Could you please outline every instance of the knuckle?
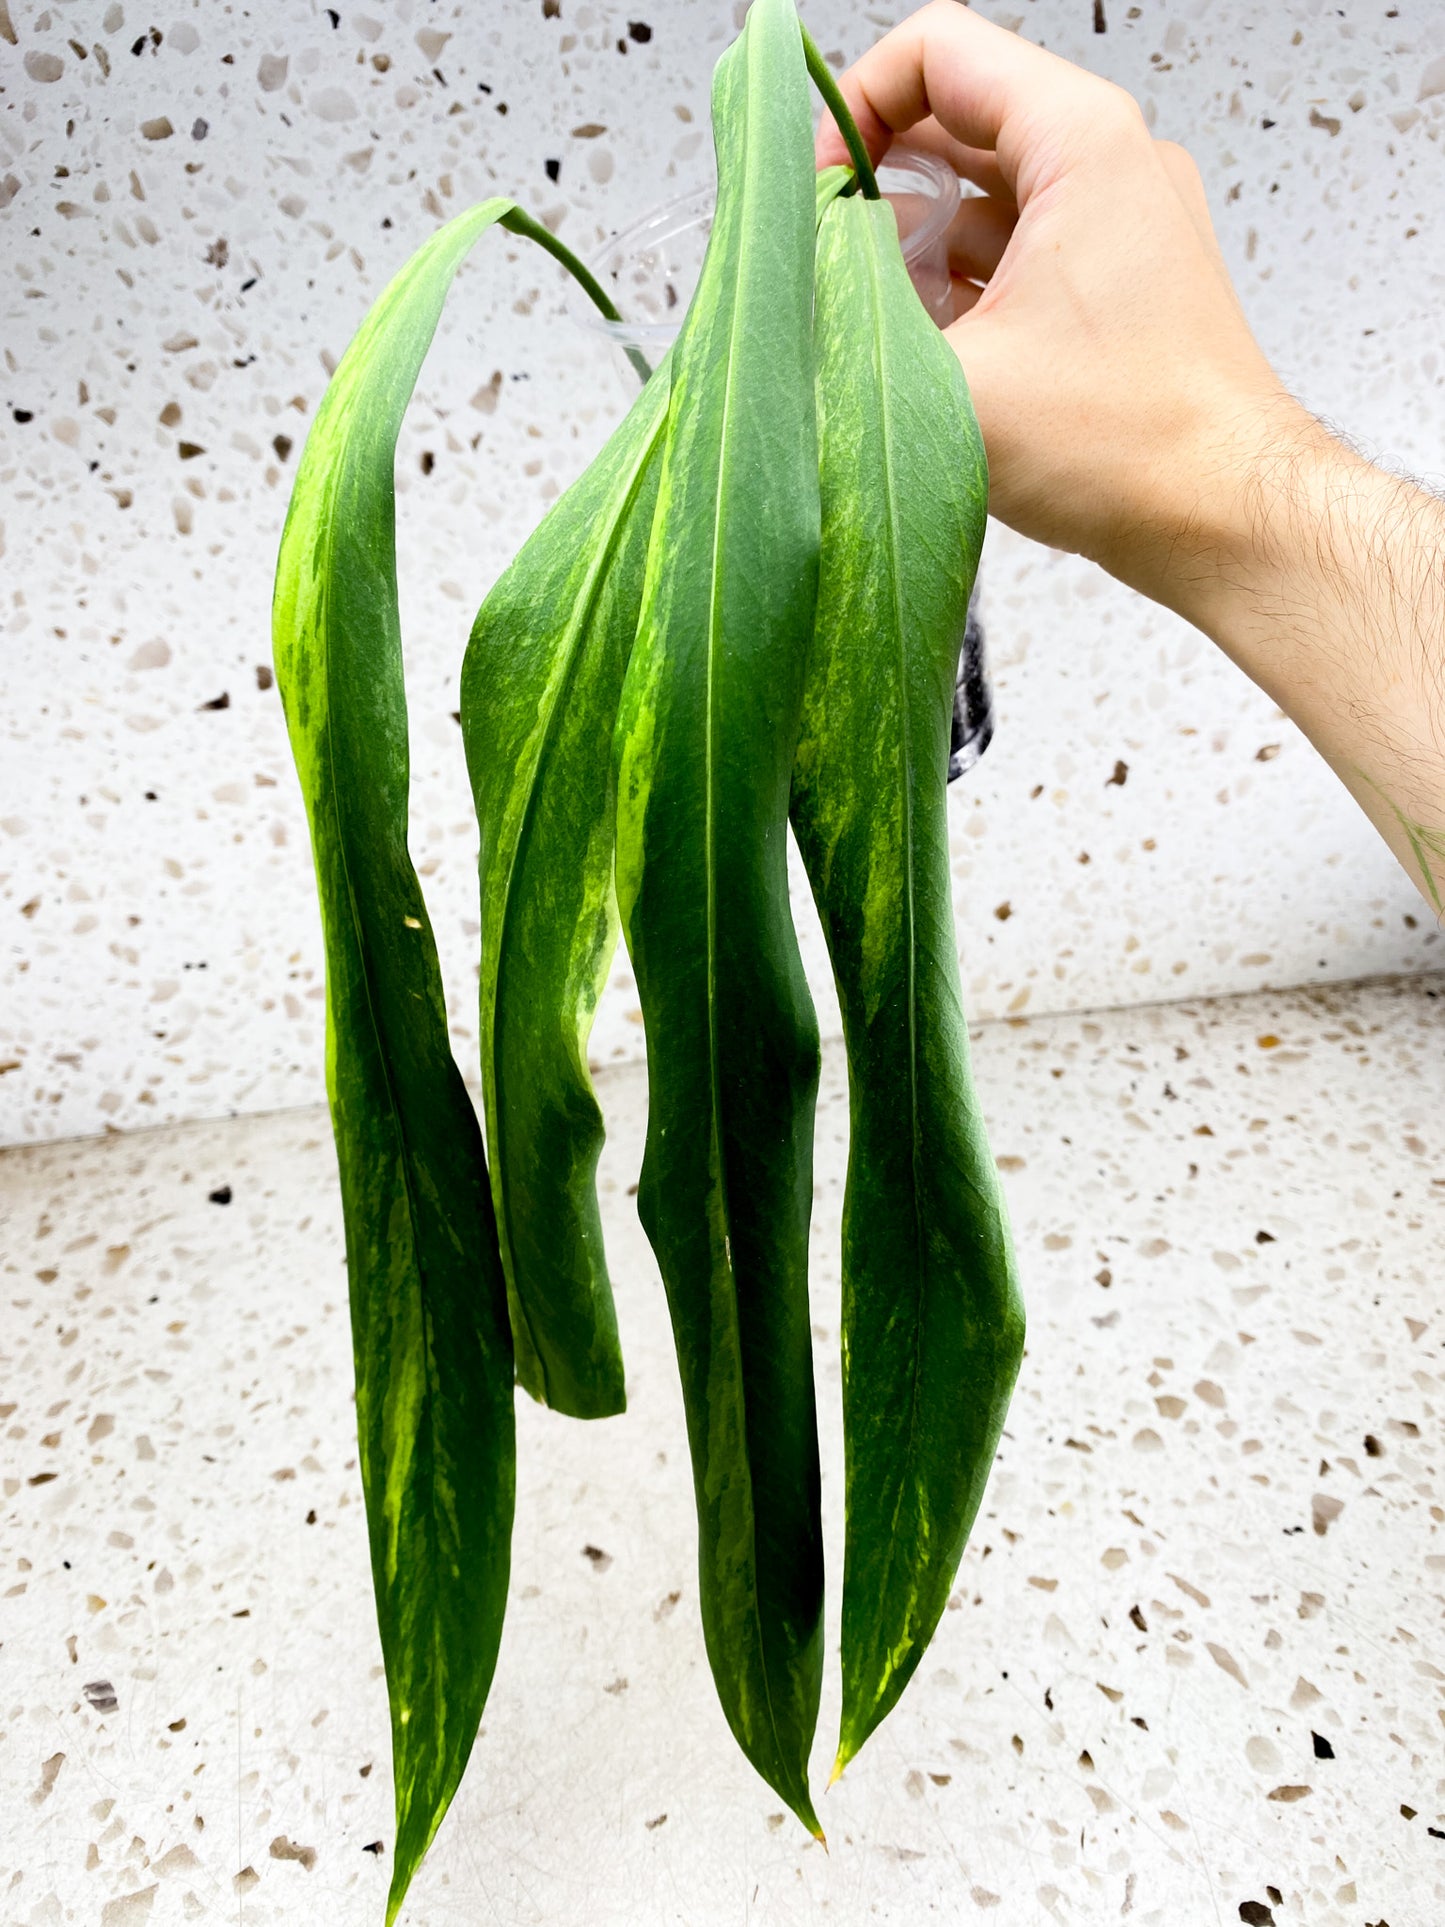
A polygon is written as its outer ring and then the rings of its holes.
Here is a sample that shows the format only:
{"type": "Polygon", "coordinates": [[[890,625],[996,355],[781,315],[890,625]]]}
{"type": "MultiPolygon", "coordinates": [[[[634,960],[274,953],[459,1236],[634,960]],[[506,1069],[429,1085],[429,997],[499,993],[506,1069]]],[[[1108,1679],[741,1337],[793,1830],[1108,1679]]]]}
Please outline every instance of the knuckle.
{"type": "Polygon", "coordinates": [[[1175,177],[1181,181],[1198,182],[1200,178],[1198,167],[1189,151],[1181,144],[1168,140],[1157,140],[1156,146],[1164,163],[1175,177]]]}
{"type": "Polygon", "coordinates": [[[1133,137],[1150,138],[1141,107],[1135,97],[1123,87],[1111,82],[1100,82],[1101,90],[1098,111],[1102,120],[1120,137],[1133,137]]]}

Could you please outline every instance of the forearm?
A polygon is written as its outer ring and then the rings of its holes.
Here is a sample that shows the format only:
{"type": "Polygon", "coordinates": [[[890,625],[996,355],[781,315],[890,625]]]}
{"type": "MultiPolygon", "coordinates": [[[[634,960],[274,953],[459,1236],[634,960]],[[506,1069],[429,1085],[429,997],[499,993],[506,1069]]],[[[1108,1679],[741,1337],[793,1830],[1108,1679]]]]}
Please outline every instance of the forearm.
{"type": "Polygon", "coordinates": [[[1210,635],[1296,722],[1365,809],[1438,916],[1445,898],[1445,503],[1411,483],[1385,473],[1343,446],[1293,403],[1283,402],[1264,422],[1251,425],[1255,449],[1221,454],[1215,487],[1204,465],[1197,509],[1173,556],[1172,583],[1150,589],[1210,635]]]}

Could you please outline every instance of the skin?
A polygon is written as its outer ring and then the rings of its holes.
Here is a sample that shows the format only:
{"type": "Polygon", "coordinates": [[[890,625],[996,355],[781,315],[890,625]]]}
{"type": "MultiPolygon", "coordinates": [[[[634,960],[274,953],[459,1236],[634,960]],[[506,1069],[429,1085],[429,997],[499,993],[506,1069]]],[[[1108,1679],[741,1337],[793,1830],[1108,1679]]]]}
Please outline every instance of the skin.
{"type": "MultiPolygon", "coordinates": [[[[991,512],[1027,537],[1081,554],[1203,630],[1297,723],[1365,810],[1439,918],[1445,893],[1445,504],[1415,484],[1380,470],[1338,440],[1288,394],[1253,337],[1219,251],[1198,169],[1182,147],[1152,137],[1131,95],[946,0],[934,0],[881,39],[839,83],[875,162],[898,135],[945,158],[982,193],[966,198],[949,236],[958,316],[946,333],[965,369],[990,458],[991,512]]],[[[834,123],[825,116],[816,143],[820,166],[848,158],[834,123]]]]}

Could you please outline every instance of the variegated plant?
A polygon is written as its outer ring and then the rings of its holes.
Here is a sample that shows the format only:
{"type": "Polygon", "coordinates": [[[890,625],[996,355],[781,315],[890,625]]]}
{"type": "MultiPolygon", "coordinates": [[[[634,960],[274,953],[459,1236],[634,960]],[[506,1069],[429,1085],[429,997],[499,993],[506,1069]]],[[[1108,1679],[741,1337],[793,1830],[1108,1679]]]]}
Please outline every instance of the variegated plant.
{"type": "Polygon", "coordinates": [[[400,423],[456,268],[495,224],[545,245],[611,314],[606,295],[557,240],[506,199],[484,202],[435,234],[378,299],[337,370],[307,441],[281,545],[275,600],[275,662],[311,827],[327,959],[327,1070],[346,1226],[362,1470],[392,1725],[397,1824],[389,1923],[461,1779],[496,1663],[507,1590],[515,1463],[513,1384],[579,1418],[623,1409],[623,1370],[593,1178],[603,1132],[585,1047],[621,918],[646,1024],[651,1119],[639,1200],[674,1320],[697,1497],[702,1628],[725,1716],[747,1757],[815,1833],[808,1769],[822,1676],[823,1555],[806,1266],[819,1038],[789,911],[785,842],[791,819],[823,920],[844,1015],[853,1126],[842,1242],[846,1519],[839,1772],[903,1691],[935,1627],[981,1498],[1021,1354],[1024,1323],[1002,1205],[970,1081],[952,918],[944,800],[953,669],[983,532],[987,471],[961,370],[909,285],[894,221],[828,71],[786,0],[757,0],[713,83],[719,197],[705,263],[677,342],[597,459],[553,508],[481,605],[463,667],[460,716],[480,827],[482,1131],[449,1049],[436,948],[407,844],[408,752],[395,562],[394,454],[400,423]],[[847,136],[855,167],[813,176],[808,71],[847,136]]]}

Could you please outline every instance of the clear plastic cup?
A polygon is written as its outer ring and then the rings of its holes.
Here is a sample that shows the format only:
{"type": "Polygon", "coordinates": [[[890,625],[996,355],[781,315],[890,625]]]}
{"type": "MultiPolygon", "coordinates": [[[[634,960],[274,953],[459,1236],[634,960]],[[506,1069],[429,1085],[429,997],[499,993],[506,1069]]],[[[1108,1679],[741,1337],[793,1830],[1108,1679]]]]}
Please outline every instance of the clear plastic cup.
{"type": "MultiPolygon", "coordinates": [[[[675,338],[700,271],[712,220],[715,192],[708,186],[664,203],[613,237],[586,262],[625,318],[617,323],[604,318],[575,283],[568,289],[568,311],[577,325],[611,343],[629,395],[636,392],[637,376],[626,349],[636,349],[654,366],[675,338]]],[[[925,308],[943,326],[952,318],[946,232],[959,204],[959,182],[951,167],[932,156],[895,147],[877,169],[880,188],[894,206],[905,262],[925,308]]]]}
{"type": "MultiPolygon", "coordinates": [[[[715,195],[711,186],[668,200],[619,233],[588,257],[587,264],[625,318],[615,322],[605,319],[574,282],[567,297],[570,318],[589,335],[607,341],[629,398],[638,391],[639,377],[629,351],[655,367],[676,337],[701,268],[711,226],[715,195]]],[[[906,267],[925,309],[942,327],[952,319],[952,291],[945,236],[961,200],[959,182],[951,167],[931,155],[895,146],[876,169],[881,190],[894,207],[906,267]]],[[[975,592],[961,646],[954,701],[948,776],[953,781],[976,763],[994,734],[992,698],[975,592]]]]}

